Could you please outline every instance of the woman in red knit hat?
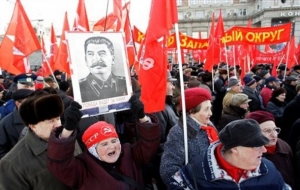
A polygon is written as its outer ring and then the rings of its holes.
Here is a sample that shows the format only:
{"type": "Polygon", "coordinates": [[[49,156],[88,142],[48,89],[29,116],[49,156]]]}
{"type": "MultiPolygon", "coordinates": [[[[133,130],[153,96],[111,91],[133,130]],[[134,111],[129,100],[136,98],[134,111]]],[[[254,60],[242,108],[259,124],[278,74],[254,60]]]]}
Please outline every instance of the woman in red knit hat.
{"type": "Polygon", "coordinates": [[[145,189],[142,174],[142,168],[155,154],[159,146],[160,140],[160,130],[158,120],[155,116],[151,115],[147,116],[144,112],[144,105],[134,95],[130,100],[132,110],[138,120],[135,124],[139,133],[139,139],[135,144],[131,145],[127,143],[121,145],[118,136],[113,125],[107,123],[102,121],[96,123],[90,126],[83,134],[82,139],[87,149],[83,154],[75,157],[73,155],[74,144],[76,139],[76,128],[79,124],[80,119],[82,115],[80,111],[81,107],[77,102],[72,102],[65,112],[65,125],[62,131],[56,130],[52,132],[49,142],[49,147],[47,152],[48,160],[48,168],[53,175],[65,184],[73,189],[88,190],[124,190],[145,189]]]}
{"type": "MultiPolygon", "coordinates": [[[[187,126],[188,140],[188,151],[189,161],[191,161],[194,157],[199,155],[203,157],[205,151],[210,144],[218,139],[217,131],[210,121],[210,117],[212,116],[211,107],[211,102],[212,98],[211,93],[207,90],[203,88],[196,88],[185,89],[185,101],[187,126]]],[[[162,179],[166,185],[171,181],[172,175],[176,172],[185,164],[185,160],[183,126],[183,118],[181,117],[176,125],[171,128],[167,137],[167,140],[164,145],[164,151],[161,159],[160,172],[162,179]]]]}

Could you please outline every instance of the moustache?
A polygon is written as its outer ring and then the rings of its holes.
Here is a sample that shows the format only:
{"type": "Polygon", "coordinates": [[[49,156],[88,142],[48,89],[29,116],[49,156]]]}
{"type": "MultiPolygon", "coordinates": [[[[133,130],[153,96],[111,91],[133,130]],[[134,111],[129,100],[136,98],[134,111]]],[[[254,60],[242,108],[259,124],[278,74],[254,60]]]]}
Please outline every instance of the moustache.
{"type": "Polygon", "coordinates": [[[93,64],[89,67],[93,68],[97,66],[104,67],[106,67],[106,64],[102,62],[93,62],[95,63],[91,63],[93,64]]]}

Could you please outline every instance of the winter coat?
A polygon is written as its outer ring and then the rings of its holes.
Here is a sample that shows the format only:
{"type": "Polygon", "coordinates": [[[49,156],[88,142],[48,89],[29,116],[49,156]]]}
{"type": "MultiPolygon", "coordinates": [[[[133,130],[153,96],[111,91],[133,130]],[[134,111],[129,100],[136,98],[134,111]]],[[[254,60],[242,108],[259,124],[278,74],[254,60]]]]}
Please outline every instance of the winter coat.
{"type": "MultiPolygon", "coordinates": [[[[164,145],[164,151],[161,160],[160,170],[160,174],[162,179],[165,184],[169,184],[170,181],[173,174],[181,168],[185,163],[184,137],[183,129],[182,118],[180,118],[177,124],[171,128],[167,137],[167,140],[164,145]]],[[[201,130],[201,126],[194,120],[193,120],[188,114],[186,118],[187,120],[188,146],[188,154],[189,160],[192,160],[195,156],[200,155],[200,157],[203,157],[206,150],[209,145],[209,142],[207,134],[204,130],[201,130]]]]}
{"type": "Polygon", "coordinates": [[[277,169],[281,174],[285,182],[292,187],[294,186],[294,179],[293,160],[293,156],[292,151],[290,147],[287,143],[282,140],[278,138],[276,145],[276,151],[274,154],[266,153],[262,156],[269,160],[274,164],[277,169]]]}
{"type": "Polygon", "coordinates": [[[298,143],[300,139],[300,118],[295,121],[290,131],[286,142],[287,142],[292,150],[294,157],[296,154],[296,148],[298,143]]]}
{"type": "MultiPolygon", "coordinates": [[[[37,136],[30,130],[29,130],[25,137],[17,143],[15,147],[0,160],[0,190],[55,190],[63,190],[70,189],[52,175],[49,171],[47,167],[47,142],[42,140],[37,136]]],[[[74,149],[71,149],[71,155],[74,151],[74,149]]]]}
{"type": "Polygon", "coordinates": [[[16,145],[20,136],[21,132],[25,126],[25,125],[20,117],[20,116],[17,109],[15,107],[14,111],[1,120],[0,125],[0,159],[16,145]]]}
{"type": "Polygon", "coordinates": [[[279,135],[279,136],[281,139],[286,141],[292,127],[295,121],[299,118],[300,118],[300,95],[297,95],[286,107],[283,113],[282,118],[282,123],[285,124],[281,126],[281,132],[279,135]]]}
{"type": "Polygon", "coordinates": [[[221,169],[215,156],[215,151],[217,146],[220,145],[220,142],[216,142],[210,146],[206,152],[205,157],[196,157],[193,161],[189,163],[176,173],[173,177],[171,183],[169,183],[169,189],[176,190],[182,190],[186,189],[193,190],[195,189],[204,190],[247,190],[253,189],[258,190],[281,190],[290,189],[284,182],[282,176],[276,169],[273,163],[263,158],[261,164],[253,171],[247,171],[247,174],[244,175],[249,177],[248,178],[242,177],[239,182],[235,182],[232,178],[222,167],[221,169]]]}
{"type": "Polygon", "coordinates": [[[217,125],[220,118],[222,114],[223,106],[223,99],[227,91],[227,85],[225,84],[226,82],[220,75],[219,77],[215,82],[214,84],[216,95],[215,99],[213,103],[213,113],[212,117],[214,121],[214,125],[215,123],[217,125]]]}
{"type": "Polygon", "coordinates": [[[247,86],[244,86],[243,91],[243,93],[247,95],[249,100],[250,99],[252,100],[248,103],[249,105],[249,111],[251,112],[260,110],[264,110],[264,108],[262,102],[262,98],[260,94],[255,90],[254,90],[247,86]]]}
{"type": "Polygon", "coordinates": [[[164,143],[166,140],[167,135],[169,131],[173,126],[177,124],[178,120],[178,116],[176,110],[175,105],[173,105],[172,100],[172,96],[167,96],[166,98],[165,109],[159,112],[154,113],[154,114],[159,120],[160,125],[161,129],[161,143],[164,143]]]}
{"type": "Polygon", "coordinates": [[[236,106],[229,106],[228,108],[224,108],[223,112],[225,113],[221,116],[221,117],[218,124],[217,129],[220,132],[226,125],[232,121],[238,120],[240,119],[244,119],[247,112],[248,111],[244,109],[236,106]]]}
{"type": "Polygon", "coordinates": [[[281,123],[283,113],[285,108],[287,104],[285,102],[281,102],[277,99],[275,98],[271,98],[269,102],[267,103],[266,110],[271,113],[272,113],[275,119],[275,122],[277,127],[281,127],[282,125],[282,121],[281,123]]]}
{"type": "Polygon", "coordinates": [[[283,88],[286,90],[286,95],[285,102],[288,103],[293,100],[296,96],[297,94],[296,90],[296,86],[291,85],[287,84],[284,84],[283,88]]]}
{"type": "Polygon", "coordinates": [[[139,141],[133,145],[126,143],[122,145],[122,152],[117,162],[113,164],[109,164],[101,161],[96,158],[87,151],[76,157],[72,156],[72,151],[74,148],[74,143],[76,139],[76,131],[68,139],[59,139],[58,136],[61,132],[57,131],[53,131],[49,141],[49,147],[47,155],[48,157],[48,169],[54,176],[73,189],[88,190],[116,190],[139,189],[129,184],[129,182],[125,183],[122,179],[121,175],[126,176],[125,178],[129,178],[137,184],[143,186],[143,180],[141,170],[143,165],[147,163],[153,156],[159,146],[160,138],[160,132],[158,120],[153,114],[151,118],[152,123],[142,123],[136,122],[140,137],[139,141]]]}
{"type": "Polygon", "coordinates": [[[267,104],[271,98],[273,91],[272,87],[271,87],[267,85],[264,87],[263,87],[260,93],[261,96],[263,100],[263,104],[265,108],[267,104]]]}

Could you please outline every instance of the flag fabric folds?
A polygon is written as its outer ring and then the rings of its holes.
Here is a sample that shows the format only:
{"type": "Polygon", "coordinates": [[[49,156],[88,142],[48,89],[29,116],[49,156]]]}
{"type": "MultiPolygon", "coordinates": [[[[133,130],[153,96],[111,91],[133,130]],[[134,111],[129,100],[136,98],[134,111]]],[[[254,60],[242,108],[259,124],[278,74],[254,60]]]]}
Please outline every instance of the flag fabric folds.
{"type": "Polygon", "coordinates": [[[69,63],[69,59],[67,45],[65,34],[65,32],[70,30],[69,28],[69,24],[67,14],[67,12],[66,11],[63,26],[63,27],[60,44],[58,51],[58,54],[56,59],[55,60],[54,67],[59,70],[66,72],[68,76],[72,76],[70,75],[71,73],[69,63]]]}
{"type": "Polygon", "coordinates": [[[29,72],[30,66],[27,60],[27,56],[28,56],[35,51],[40,50],[41,48],[39,41],[32,26],[22,5],[20,1],[21,0],[17,0],[14,9],[12,17],[7,29],[7,30],[0,47],[0,61],[1,65],[0,66],[2,69],[14,74],[17,74],[29,72]]]}
{"type": "Polygon", "coordinates": [[[139,82],[141,86],[141,100],[144,104],[145,108],[145,112],[149,113],[154,112],[160,111],[164,109],[166,92],[167,63],[166,54],[166,40],[170,30],[172,29],[174,23],[178,22],[176,1],[172,0],[152,0],[149,22],[144,41],[144,43],[141,47],[140,67],[139,74],[139,82]]]}
{"type": "Polygon", "coordinates": [[[41,67],[36,73],[37,76],[41,76],[45,77],[50,75],[51,73],[50,69],[45,56],[43,56],[44,55],[46,55],[47,54],[45,46],[44,38],[42,35],[41,40],[41,48],[42,54],[43,52],[42,58],[42,62],[41,67]]]}
{"type": "Polygon", "coordinates": [[[74,22],[73,30],[76,31],[90,31],[89,27],[89,23],[87,14],[84,0],[79,0],[77,8],[77,13],[74,22]]]}

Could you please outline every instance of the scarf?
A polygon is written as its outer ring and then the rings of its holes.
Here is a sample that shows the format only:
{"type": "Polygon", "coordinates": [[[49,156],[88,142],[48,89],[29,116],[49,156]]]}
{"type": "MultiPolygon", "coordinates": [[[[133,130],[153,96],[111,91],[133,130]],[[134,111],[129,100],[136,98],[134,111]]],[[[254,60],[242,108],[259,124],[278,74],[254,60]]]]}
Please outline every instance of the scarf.
{"type": "Polygon", "coordinates": [[[221,168],[225,170],[228,174],[228,175],[232,177],[235,182],[238,183],[238,182],[242,176],[246,174],[248,172],[245,170],[241,169],[234,166],[233,166],[226,161],[222,155],[221,150],[223,146],[221,143],[215,150],[215,153],[216,159],[220,167],[221,168]]]}
{"type": "Polygon", "coordinates": [[[276,151],[276,144],[273,146],[265,146],[266,149],[268,154],[274,154],[276,151]]]}
{"type": "Polygon", "coordinates": [[[219,140],[218,135],[218,133],[216,129],[212,126],[202,126],[204,125],[200,126],[202,131],[203,129],[206,133],[208,137],[210,144],[211,144],[216,141],[219,140]]]}

